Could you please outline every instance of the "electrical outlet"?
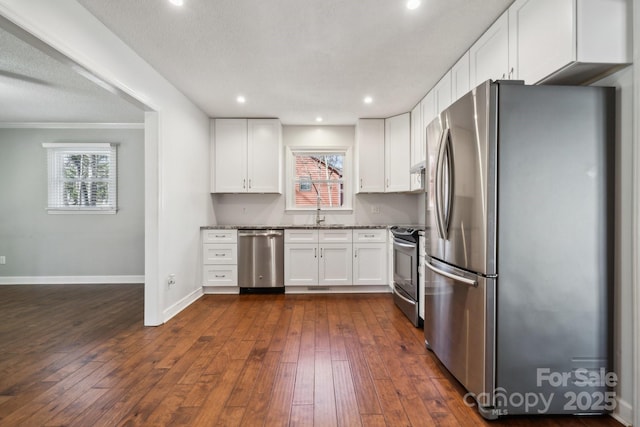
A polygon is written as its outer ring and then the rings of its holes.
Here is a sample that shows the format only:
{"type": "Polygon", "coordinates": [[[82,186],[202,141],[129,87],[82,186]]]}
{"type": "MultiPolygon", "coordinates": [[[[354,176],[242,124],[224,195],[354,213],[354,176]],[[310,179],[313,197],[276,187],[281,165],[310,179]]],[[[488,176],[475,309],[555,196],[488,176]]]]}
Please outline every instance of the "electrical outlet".
{"type": "Polygon", "coordinates": [[[5,265],[6,263],[6,256],[0,256],[0,265],[5,265]]]}
{"type": "Polygon", "coordinates": [[[371,213],[374,214],[380,214],[380,210],[379,206],[375,205],[371,206],[371,213]]]}
{"type": "Polygon", "coordinates": [[[167,283],[169,287],[174,286],[176,282],[175,278],[175,274],[169,274],[169,275],[167,279],[167,283]]]}

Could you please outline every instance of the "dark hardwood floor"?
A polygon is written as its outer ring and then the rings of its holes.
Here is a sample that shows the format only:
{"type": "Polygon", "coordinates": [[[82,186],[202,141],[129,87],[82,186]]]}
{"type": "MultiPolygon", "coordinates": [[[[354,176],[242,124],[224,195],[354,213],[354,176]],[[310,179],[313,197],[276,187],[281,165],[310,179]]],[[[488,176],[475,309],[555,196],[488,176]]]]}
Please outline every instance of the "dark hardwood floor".
{"type": "Polygon", "coordinates": [[[143,327],[143,287],[138,285],[0,286],[0,426],[103,426],[128,425],[161,426],[322,426],[469,426],[492,425],[525,426],[620,426],[611,417],[514,417],[488,423],[463,403],[463,390],[424,348],[422,330],[413,328],[394,305],[390,295],[325,295],[305,296],[275,295],[205,296],[162,327],[143,327]]]}

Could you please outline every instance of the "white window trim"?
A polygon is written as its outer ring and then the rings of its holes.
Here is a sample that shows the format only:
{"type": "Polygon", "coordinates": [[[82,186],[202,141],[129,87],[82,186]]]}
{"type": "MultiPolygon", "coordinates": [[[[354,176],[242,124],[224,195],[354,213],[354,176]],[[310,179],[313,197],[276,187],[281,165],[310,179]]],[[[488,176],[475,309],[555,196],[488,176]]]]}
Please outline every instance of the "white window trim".
{"type": "Polygon", "coordinates": [[[117,203],[117,143],[97,143],[75,142],[63,142],[61,143],[42,143],[43,148],[47,149],[48,189],[48,198],[46,210],[48,214],[117,214],[117,203]],[[75,206],[61,207],[60,206],[52,207],[57,196],[54,189],[56,172],[52,170],[51,157],[56,154],[61,152],[72,153],[100,153],[109,152],[112,157],[110,166],[112,174],[109,180],[114,189],[113,198],[113,206],[105,207],[75,206]]]}
{"type": "Polygon", "coordinates": [[[290,146],[286,146],[285,189],[285,210],[288,212],[304,212],[315,211],[316,207],[299,207],[295,206],[294,184],[293,183],[296,171],[295,168],[295,154],[315,153],[313,154],[332,153],[344,153],[343,175],[344,179],[343,186],[344,205],[340,207],[322,207],[320,211],[337,211],[344,212],[353,210],[353,188],[352,184],[353,178],[353,172],[352,147],[347,146],[325,147],[312,147],[306,146],[302,147],[290,146]]]}

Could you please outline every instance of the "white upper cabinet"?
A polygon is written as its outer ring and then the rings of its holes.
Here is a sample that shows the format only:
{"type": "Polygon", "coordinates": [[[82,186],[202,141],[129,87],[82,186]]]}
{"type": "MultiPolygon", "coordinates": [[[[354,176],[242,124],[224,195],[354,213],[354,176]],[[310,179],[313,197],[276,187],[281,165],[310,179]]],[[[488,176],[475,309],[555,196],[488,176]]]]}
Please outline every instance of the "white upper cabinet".
{"type": "MultiPolygon", "coordinates": [[[[411,158],[410,162],[411,166],[424,162],[426,154],[426,145],[424,137],[424,126],[422,122],[421,104],[417,104],[411,112],[411,137],[411,158]]],[[[422,189],[421,174],[417,173],[411,173],[410,190],[413,191],[422,189]]]]}
{"type": "Polygon", "coordinates": [[[452,92],[451,71],[446,73],[436,85],[433,90],[434,94],[435,111],[437,115],[447,108],[452,102],[452,92]]]}
{"type": "Polygon", "coordinates": [[[246,192],[247,150],[247,121],[244,119],[217,119],[212,121],[212,134],[215,136],[212,142],[215,161],[213,173],[213,183],[212,192],[220,192],[233,193],[246,192]]]}
{"type": "Polygon", "coordinates": [[[478,85],[487,80],[508,79],[510,70],[509,63],[509,14],[508,11],[501,15],[498,19],[476,42],[469,50],[470,72],[470,87],[474,88],[478,85]]]}
{"type": "Polygon", "coordinates": [[[357,124],[356,131],[356,186],[357,192],[380,193],[385,192],[385,175],[383,172],[385,168],[385,126],[384,119],[360,119],[357,124]]]}
{"type": "Polygon", "coordinates": [[[281,193],[281,184],[282,134],[281,136],[282,129],[280,121],[276,119],[249,119],[247,140],[248,146],[248,164],[247,187],[248,192],[261,193],[281,193]]]}
{"type": "MultiPolygon", "coordinates": [[[[435,95],[434,90],[431,90],[423,99],[420,104],[421,108],[423,132],[426,138],[426,127],[430,124],[432,120],[436,118],[435,95]]],[[[425,147],[425,159],[426,157],[426,145],[425,147]]]]}
{"type": "Polygon", "coordinates": [[[513,77],[531,84],[540,82],[559,83],[583,83],[605,72],[615,64],[631,63],[630,30],[627,14],[630,9],[628,0],[517,0],[509,10],[509,25],[510,61],[514,71],[513,77]]]}
{"type": "Polygon", "coordinates": [[[470,84],[470,60],[469,62],[470,55],[468,50],[451,69],[451,89],[452,103],[459,99],[471,89],[470,84]]]}
{"type": "Polygon", "coordinates": [[[212,192],[219,193],[281,193],[282,138],[281,133],[281,125],[278,119],[215,119],[212,124],[214,165],[212,192]]]}
{"type": "Polygon", "coordinates": [[[386,119],[385,120],[385,192],[403,192],[410,191],[410,132],[410,113],[406,113],[386,119]]]}

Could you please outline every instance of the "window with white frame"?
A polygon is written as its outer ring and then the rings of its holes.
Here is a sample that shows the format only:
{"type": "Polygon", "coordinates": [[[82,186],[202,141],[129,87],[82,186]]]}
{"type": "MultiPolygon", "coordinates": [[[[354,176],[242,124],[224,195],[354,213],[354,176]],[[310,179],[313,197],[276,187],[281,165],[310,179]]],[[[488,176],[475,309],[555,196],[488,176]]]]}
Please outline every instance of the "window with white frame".
{"type": "Polygon", "coordinates": [[[344,210],[351,209],[351,189],[349,182],[350,149],[346,148],[335,149],[287,148],[287,209],[294,210],[314,210],[319,208],[323,210],[344,210]]]}
{"type": "Polygon", "coordinates": [[[43,147],[47,149],[48,165],[48,201],[47,212],[52,213],[116,213],[117,209],[117,181],[116,143],[44,143],[43,147]]]}

